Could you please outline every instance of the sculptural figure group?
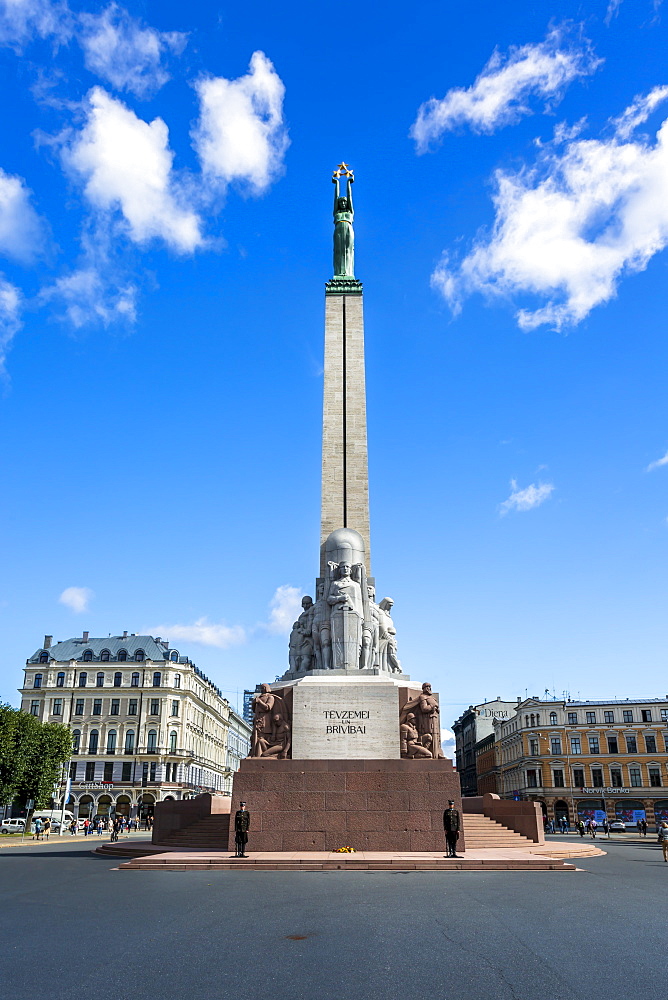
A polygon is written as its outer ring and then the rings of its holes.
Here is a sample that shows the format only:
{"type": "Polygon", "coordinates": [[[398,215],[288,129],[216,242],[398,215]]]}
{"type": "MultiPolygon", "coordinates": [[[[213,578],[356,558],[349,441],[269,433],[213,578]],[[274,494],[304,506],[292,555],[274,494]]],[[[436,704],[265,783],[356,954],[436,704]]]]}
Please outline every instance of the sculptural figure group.
{"type": "Polygon", "coordinates": [[[302,600],[302,613],[294,624],[289,641],[289,664],[291,674],[302,674],[314,669],[369,669],[392,673],[402,673],[402,668],[397,653],[396,631],[391,615],[394,602],[391,598],[384,598],[378,605],[375,601],[375,588],[367,582],[365,568],[362,563],[351,565],[345,562],[328,561],[325,579],[318,584],[316,603],[307,595],[302,600]]]}
{"type": "Polygon", "coordinates": [[[440,714],[438,702],[429,683],[424,683],[419,695],[409,700],[402,708],[400,714],[400,748],[401,756],[408,759],[429,758],[443,759],[444,755],[441,747],[440,714]]]}
{"type": "Polygon", "coordinates": [[[253,698],[252,704],[254,715],[251,749],[251,757],[273,757],[277,759],[285,759],[290,756],[291,746],[291,735],[290,714],[284,699],[272,692],[269,684],[262,684],[260,693],[253,698]]]}

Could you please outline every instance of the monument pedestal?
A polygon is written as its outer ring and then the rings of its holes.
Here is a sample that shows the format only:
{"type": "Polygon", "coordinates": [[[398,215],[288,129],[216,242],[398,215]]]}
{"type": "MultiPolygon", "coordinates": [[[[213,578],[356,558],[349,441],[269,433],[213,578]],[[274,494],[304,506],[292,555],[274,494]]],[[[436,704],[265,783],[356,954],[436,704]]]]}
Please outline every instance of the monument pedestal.
{"type": "MultiPolygon", "coordinates": [[[[240,800],[246,801],[251,817],[248,851],[329,851],[349,845],[359,850],[386,851],[436,851],[446,853],[442,814],[451,798],[462,812],[459,776],[448,759],[361,759],[355,760],[273,759],[259,758],[244,759],[234,777],[232,808],[233,814],[240,800]]],[[[462,830],[457,847],[460,854],[464,849],[464,834],[462,830]]],[[[230,830],[230,850],[234,851],[234,832],[230,830]]]]}

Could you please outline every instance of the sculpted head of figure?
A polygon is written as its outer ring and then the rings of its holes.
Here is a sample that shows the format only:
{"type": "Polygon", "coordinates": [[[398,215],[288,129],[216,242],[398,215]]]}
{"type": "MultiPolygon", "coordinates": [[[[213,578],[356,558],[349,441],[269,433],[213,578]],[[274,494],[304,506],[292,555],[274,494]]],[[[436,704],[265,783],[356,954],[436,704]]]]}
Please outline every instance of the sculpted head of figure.
{"type": "Polygon", "coordinates": [[[318,600],[324,596],[324,583],[319,583],[317,586],[317,591],[316,591],[318,600]]]}
{"type": "Polygon", "coordinates": [[[266,694],[270,693],[271,690],[269,684],[265,683],[264,682],[261,686],[261,692],[262,694],[266,694]]]}
{"type": "Polygon", "coordinates": [[[415,721],[415,715],[412,713],[408,713],[406,717],[406,722],[412,726],[415,721]]]}
{"type": "Polygon", "coordinates": [[[431,694],[431,684],[426,682],[422,684],[422,690],[424,694],[431,694]]]}
{"type": "Polygon", "coordinates": [[[343,212],[348,211],[349,206],[348,205],[348,201],[347,197],[339,197],[337,201],[337,212],[343,212]]]}
{"type": "Polygon", "coordinates": [[[369,584],[367,587],[367,591],[369,599],[373,601],[375,600],[375,593],[376,595],[375,587],[369,584]]]}
{"type": "Polygon", "coordinates": [[[350,564],[345,562],[340,562],[338,568],[338,573],[340,578],[346,577],[350,576],[351,568],[350,564]]]}
{"type": "Polygon", "coordinates": [[[381,600],[379,607],[384,611],[385,611],[390,615],[394,602],[393,598],[386,597],[381,600]]]}
{"type": "Polygon", "coordinates": [[[313,604],[313,601],[311,597],[307,595],[302,598],[301,604],[304,610],[308,610],[313,604]]]}

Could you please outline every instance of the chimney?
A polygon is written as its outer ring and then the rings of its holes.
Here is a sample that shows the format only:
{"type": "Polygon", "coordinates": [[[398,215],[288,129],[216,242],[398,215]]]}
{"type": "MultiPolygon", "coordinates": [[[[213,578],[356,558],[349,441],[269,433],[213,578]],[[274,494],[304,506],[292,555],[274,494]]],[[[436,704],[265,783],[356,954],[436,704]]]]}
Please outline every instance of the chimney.
{"type": "Polygon", "coordinates": [[[51,635],[45,635],[44,640],[43,649],[48,649],[51,647],[53,636],[51,635]]]}
{"type": "Polygon", "coordinates": [[[124,639],[128,637],[128,632],[126,631],[123,632],[123,637],[124,639]]]}
{"type": "Polygon", "coordinates": [[[84,631],[83,634],[83,642],[86,643],[89,641],[89,633],[88,631],[84,631]]]}

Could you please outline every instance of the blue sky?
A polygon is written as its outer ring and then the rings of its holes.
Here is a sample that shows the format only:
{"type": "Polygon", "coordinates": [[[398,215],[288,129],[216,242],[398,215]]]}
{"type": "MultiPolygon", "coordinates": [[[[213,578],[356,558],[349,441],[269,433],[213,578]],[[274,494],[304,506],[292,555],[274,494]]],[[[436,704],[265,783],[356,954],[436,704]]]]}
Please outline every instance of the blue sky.
{"type": "Polygon", "coordinates": [[[440,690],[445,722],[473,701],[553,691],[586,698],[665,695],[668,528],[667,264],[668,222],[668,8],[650,0],[494,4],[454,2],[328,9],[314,4],[94,3],[0,0],[0,62],[4,94],[0,164],[1,476],[0,696],[15,703],[22,665],[43,638],[153,630],[190,655],[236,702],[236,692],[283,672],[298,597],[312,592],[318,557],[323,286],[331,271],[331,170],[343,158],[355,168],[357,274],[365,282],[372,536],[378,592],[392,596],[404,670],[440,690]]]}

